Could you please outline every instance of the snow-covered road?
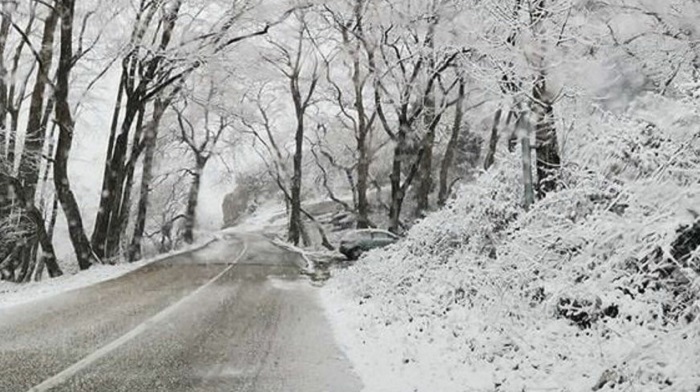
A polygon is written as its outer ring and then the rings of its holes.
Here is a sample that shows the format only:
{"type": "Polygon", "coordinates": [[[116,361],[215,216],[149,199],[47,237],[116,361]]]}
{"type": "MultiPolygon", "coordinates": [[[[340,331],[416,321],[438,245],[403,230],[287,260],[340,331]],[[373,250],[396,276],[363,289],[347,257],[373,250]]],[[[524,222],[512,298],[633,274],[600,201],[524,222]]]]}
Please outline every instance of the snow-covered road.
{"type": "Polygon", "coordinates": [[[271,245],[264,237],[252,234],[237,234],[215,242],[199,250],[158,261],[113,280],[31,302],[0,309],[0,391],[7,391],[266,391],[338,391],[360,391],[362,387],[342,352],[338,349],[318,301],[318,290],[301,277],[296,266],[297,256],[271,245]]]}

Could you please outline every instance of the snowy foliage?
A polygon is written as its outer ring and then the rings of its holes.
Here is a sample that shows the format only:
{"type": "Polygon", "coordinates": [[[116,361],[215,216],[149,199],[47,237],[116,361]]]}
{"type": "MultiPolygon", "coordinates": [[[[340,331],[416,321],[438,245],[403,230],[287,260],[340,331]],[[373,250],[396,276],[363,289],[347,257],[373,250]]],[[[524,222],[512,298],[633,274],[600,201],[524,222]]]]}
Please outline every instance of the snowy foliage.
{"type": "Polygon", "coordinates": [[[645,97],[626,115],[594,114],[585,128],[575,131],[575,140],[580,144],[562,169],[560,189],[534,205],[527,213],[521,207],[521,173],[517,155],[502,156],[497,166],[460,190],[451,204],[417,224],[400,243],[369,254],[351,268],[339,271],[328,289],[332,298],[343,304],[342,311],[357,318],[340,327],[349,345],[374,346],[385,355],[357,360],[360,373],[383,366],[385,381],[367,389],[394,391],[447,391],[596,390],[691,391],[699,386],[700,332],[700,258],[698,252],[698,206],[700,202],[700,142],[694,112],[682,106],[671,107],[662,97],[645,97]],[[681,236],[695,224],[695,230],[683,252],[681,236]],[[639,119],[654,113],[655,123],[639,119]]]}

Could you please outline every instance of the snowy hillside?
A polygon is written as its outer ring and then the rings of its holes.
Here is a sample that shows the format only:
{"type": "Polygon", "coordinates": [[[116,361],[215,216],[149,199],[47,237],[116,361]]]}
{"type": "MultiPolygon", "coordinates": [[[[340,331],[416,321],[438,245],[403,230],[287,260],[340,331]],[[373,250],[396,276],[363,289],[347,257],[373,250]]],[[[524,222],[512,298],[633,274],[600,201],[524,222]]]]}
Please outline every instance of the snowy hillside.
{"type": "Polygon", "coordinates": [[[641,102],[629,117],[607,115],[593,116],[590,128],[579,130],[573,139],[580,143],[564,165],[560,189],[534,205],[528,213],[521,208],[521,170],[516,154],[501,157],[499,165],[459,191],[455,200],[414,227],[405,240],[393,246],[369,253],[352,267],[337,271],[326,289],[327,307],[339,335],[365,382],[367,391],[579,391],[602,390],[629,391],[696,391],[700,383],[700,250],[700,144],[696,112],[651,96],[641,102]],[[653,116],[654,124],[640,119],[653,116]]]}

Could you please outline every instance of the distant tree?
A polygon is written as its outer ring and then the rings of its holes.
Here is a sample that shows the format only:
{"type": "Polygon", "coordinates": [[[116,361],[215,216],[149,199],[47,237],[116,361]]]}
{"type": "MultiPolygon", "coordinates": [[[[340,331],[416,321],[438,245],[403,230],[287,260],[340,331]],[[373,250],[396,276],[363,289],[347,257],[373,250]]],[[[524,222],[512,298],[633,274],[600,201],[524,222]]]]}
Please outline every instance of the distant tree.
{"type": "Polygon", "coordinates": [[[280,23],[291,14],[291,10],[282,14],[279,19],[256,25],[247,30],[252,25],[238,23],[251,9],[251,5],[237,2],[227,5],[222,2],[208,2],[197,4],[199,11],[193,14],[202,15],[215,9],[224,10],[222,18],[210,21],[197,17],[195,21],[205,23],[199,28],[188,32],[180,17],[180,10],[183,5],[183,0],[165,0],[149,1],[141,0],[136,14],[127,53],[122,62],[122,78],[117,94],[107,149],[107,160],[104,170],[101,198],[91,240],[97,254],[112,258],[118,254],[129,216],[134,169],[143,153],[143,165],[135,229],[130,242],[130,258],[138,256],[148,208],[148,184],[152,178],[153,158],[160,122],[175,96],[195,71],[212,60],[224,54],[233,46],[254,37],[266,35],[271,27],[280,23]],[[148,113],[151,104],[151,120],[143,123],[140,119],[148,113]],[[122,105],[125,112],[121,115],[122,105]]]}
{"type": "Polygon", "coordinates": [[[216,82],[210,80],[208,93],[205,100],[192,99],[193,104],[201,111],[202,122],[193,123],[184,115],[190,101],[186,95],[181,100],[181,107],[175,106],[179,131],[179,138],[187,147],[194,158],[195,163],[193,168],[186,170],[192,178],[184,217],[185,225],[183,237],[186,243],[191,243],[195,240],[193,232],[196,221],[196,214],[202,178],[206,166],[213,154],[218,142],[225,131],[230,130],[231,120],[221,107],[217,109],[215,101],[220,90],[215,84],[216,82]]]}

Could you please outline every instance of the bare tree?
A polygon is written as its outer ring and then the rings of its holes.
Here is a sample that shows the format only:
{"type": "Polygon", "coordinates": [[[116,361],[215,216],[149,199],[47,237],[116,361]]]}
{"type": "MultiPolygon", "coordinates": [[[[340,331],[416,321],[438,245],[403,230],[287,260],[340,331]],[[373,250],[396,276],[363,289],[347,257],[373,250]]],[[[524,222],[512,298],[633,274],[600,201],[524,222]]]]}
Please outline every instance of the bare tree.
{"type": "MultiPolygon", "coordinates": [[[[561,161],[556,129],[554,120],[553,93],[547,89],[547,68],[545,48],[545,44],[541,43],[540,50],[533,55],[532,61],[535,72],[535,79],[532,94],[531,109],[536,115],[535,129],[536,145],[537,193],[539,197],[544,197],[547,193],[556,189],[557,182],[556,177],[561,161]]],[[[538,0],[531,6],[530,18],[535,37],[540,40],[545,40],[546,30],[544,26],[544,19],[548,17],[548,12],[546,0],[538,0]]]]}
{"type": "MultiPolygon", "coordinates": [[[[249,8],[247,4],[240,10],[238,1],[231,4],[222,18],[210,26],[210,30],[174,41],[182,0],[166,0],[148,1],[142,0],[134,24],[129,51],[122,63],[122,82],[117,97],[107,150],[108,161],[105,167],[100,204],[92,237],[92,242],[97,254],[112,257],[116,255],[128,214],[133,177],[130,169],[144,152],[144,168],[141,181],[142,185],[149,180],[152,160],[148,155],[154,151],[159,122],[155,118],[149,124],[149,132],[138,128],[139,113],[145,113],[147,104],[154,102],[153,112],[163,114],[169,105],[172,98],[195,71],[215,57],[224,53],[233,45],[251,38],[267,34],[271,27],[284,21],[293,11],[286,11],[279,19],[242,33],[236,31],[237,22],[249,8]],[[120,108],[125,98],[125,112],[119,126],[120,108]],[[159,23],[151,23],[159,10],[163,10],[159,23]],[[129,155],[129,136],[139,142],[132,142],[129,155]]],[[[146,218],[148,191],[141,186],[136,229],[130,247],[140,240],[142,234],[141,223],[146,218]]]]}
{"type": "Polygon", "coordinates": [[[23,28],[14,22],[9,10],[10,6],[3,4],[3,14],[7,14],[4,20],[19,37],[14,50],[9,71],[5,70],[0,87],[0,91],[5,93],[0,100],[0,126],[4,131],[3,137],[7,146],[6,157],[14,175],[15,171],[15,153],[20,114],[26,98],[26,91],[33,71],[37,64],[38,56],[30,56],[26,59],[24,55],[26,49],[31,45],[30,37],[35,26],[37,2],[32,1],[26,10],[28,13],[27,20],[23,28]],[[7,122],[7,116],[9,116],[9,126],[7,122]]]}
{"type": "Polygon", "coordinates": [[[79,266],[83,270],[89,268],[96,260],[88,239],[85,234],[81,213],[71,188],[68,176],[68,160],[72,144],[75,125],[68,100],[70,72],[73,66],[73,24],[75,1],[71,0],[62,0],[57,4],[61,20],[60,56],[57,72],[57,81],[55,93],[56,104],[55,109],[56,121],[59,127],[59,132],[56,155],[54,163],[54,183],[57,194],[68,223],[70,237],[78,260],[79,266]]]}
{"type": "Polygon", "coordinates": [[[132,49],[122,61],[122,76],[111,126],[100,204],[92,237],[92,244],[99,257],[112,257],[116,255],[123,225],[122,219],[129,207],[131,184],[133,177],[128,175],[127,161],[133,166],[145,147],[145,140],[138,140],[139,136],[148,136],[139,125],[137,119],[142,118],[147,103],[146,96],[155,80],[165,59],[164,53],[169,46],[181,4],[180,0],[173,1],[169,4],[163,0],[148,2],[142,0],[132,33],[131,42],[132,49]],[[143,47],[147,42],[146,34],[156,13],[161,7],[165,7],[161,22],[164,26],[153,58],[143,47]],[[126,96],[125,112],[118,135],[117,128],[122,96],[126,96]],[[136,121],[137,128],[134,133],[136,142],[132,144],[131,157],[127,160],[130,133],[136,121]]]}
{"type": "MultiPolygon", "coordinates": [[[[432,158],[432,153],[435,131],[446,109],[450,105],[449,94],[454,88],[458,79],[444,85],[440,82],[446,71],[451,68],[464,51],[460,49],[444,52],[433,64],[430,56],[425,54],[425,48],[431,48],[435,27],[439,19],[433,14],[434,8],[427,18],[426,31],[418,42],[415,41],[416,34],[403,35],[392,25],[384,28],[378,52],[369,44],[365,44],[369,65],[374,70],[374,99],[378,117],[384,130],[394,143],[394,151],[390,178],[391,190],[391,199],[389,215],[389,230],[396,232],[401,231],[401,213],[405,197],[419,171],[425,173],[431,166],[423,160],[432,158]],[[441,89],[440,103],[434,103],[434,89],[438,84],[441,89]],[[389,117],[389,113],[383,108],[389,103],[393,109],[393,117],[389,117]],[[419,122],[422,118],[424,131],[419,133],[419,122]],[[389,80],[384,80],[383,75],[389,76],[389,80]],[[391,80],[395,85],[389,86],[391,80]]],[[[430,186],[423,185],[421,192],[429,192],[430,186]]],[[[425,201],[424,194],[419,197],[425,201]]],[[[427,51],[432,56],[432,50],[427,51]]]]}
{"type": "Polygon", "coordinates": [[[58,19],[58,8],[56,4],[48,10],[49,14],[45,21],[34,86],[32,91],[23,151],[20,159],[19,174],[24,184],[25,196],[30,200],[34,199],[39,178],[39,174],[41,154],[45,141],[46,129],[42,127],[42,120],[46,105],[45,98],[47,85],[51,84],[49,74],[53,57],[54,36],[58,19]]]}
{"type": "MultiPolygon", "coordinates": [[[[342,43],[349,58],[352,89],[352,94],[346,94],[338,82],[333,80],[327,71],[327,78],[333,87],[336,102],[341,114],[351,125],[355,136],[356,148],[356,161],[352,167],[341,167],[335,163],[334,159],[327,159],[330,164],[340,168],[346,175],[353,190],[358,228],[364,228],[371,225],[369,217],[370,207],[367,194],[369,186],[369,172],[371,161],[371,138],[377,116],[377,112],[369,105],[367,91],[372,86],[371,82],[373,70],[366,65],[366,53],[362,50],[368,40],[365,30],[365,18],[371,3],[366,0],[351,0],[347,17],[343,12],[331,8],[330,4],[325,7],[326,12],[330,15],[334,27],[339,31],[342,43]],[[350,95],[354,111],[346,107],[346,95],[350,95]],[[356,178],[351,178],[353,169],[356,174],[356,178]]],[[[331,154],[324,154],[329,158],[331,154]]],[[[326,65],[330,70],[330,64],[326,65]]]]}
{"type": "Polygon", "coordinates": [[[7,157],[6,150],[6,121],[8,105],[8,88],[5,76],[8,72],[5,62],[5,52],[7,47],[7,43],[12,22],[12,14],[9,9],[9,5],[3,3],[0,15],[1,20],[0,25],[0,76],[0,107],[0,157],[5,158],[7,157]]]}
{"type": "Polygon", "coordinates": [[[302,10],[294,13],[298,25],[295,40],[293,47],[289,47],[279,42],[269,40],[276,53],[275,57],[267,57],[266,60],[272,65],[286,78],[293,105],[296,124],[294,135],[293,171],[290,183],[290,211],[288,235],[288,240],[295,245],[299,243],[302,232],[301,203],[304,139],[306,116],[307,111],[312,104],[311,100],[316,90],[320,76],[318,60],[316,60],[311,45],[307,45],[307,39],[308,29],[306,12],[302,10]],[[308,65],[306,61],[308,57],[312,57],[312,64],[308,65]],[[303,86],[307,78],[307,85],[303,86]]]}
{"type": "Polygon", "coordinates": [[[127,257],[129,261],[135,261],[141,257],[141,243],[145,231],[148,207],[149,203],[149,194],[153,177],[153,170],[157,141],[158,129],[164,114],[170,104],[170,98],[166,98],[158,97],[154,103],[154,108],[151,121],[147,126],[144,133],[143,147],[145,151],[144,156],[137,209],[134,231],[130,241],[127,257]]]}
{"type": "Polygon", "coordinates": [[[193,155],[195,162],[194,167],[187,171],[192,177],[184,219],[186,224],[183,236],[186,243],[191,243],[195,240],[193,233],[196,221],[196,212],[200,191],[202,177],[206,166],[213,154],[221,135],[230,127],[230,119],[220,110],[215,113],[214,99],[218,91],[213,81],[211,81],[206,101],[200,103],[196,99],[192,100],[203,112],[203,124],[195,124],[183,114],[189,104],[186,96],[183,100],[183,108],[175,108],[180,133],[179,138],[188,148],[193,155]]]}

